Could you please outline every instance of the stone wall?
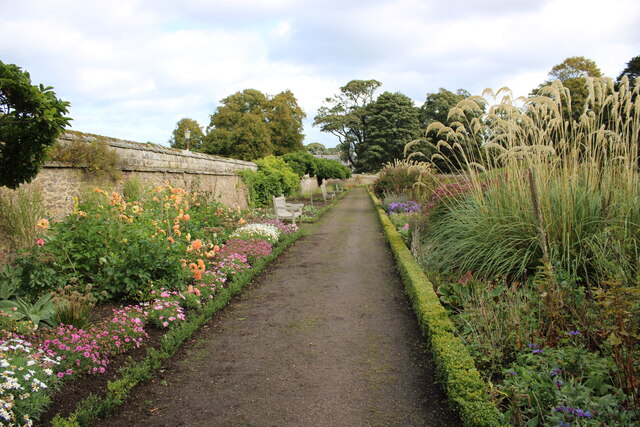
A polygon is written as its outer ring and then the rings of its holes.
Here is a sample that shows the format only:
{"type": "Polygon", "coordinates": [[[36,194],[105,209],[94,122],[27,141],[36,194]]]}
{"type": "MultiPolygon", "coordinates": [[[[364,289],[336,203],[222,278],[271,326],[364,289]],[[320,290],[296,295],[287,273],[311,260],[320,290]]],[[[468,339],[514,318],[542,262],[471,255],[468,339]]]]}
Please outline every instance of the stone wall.
{"type": "MultiPolygon", "coordinates": [[[[117,182],[96,181],[95,177],[85,172],[81,165],[70,165],[52,162],[46,163],[31,183],[23,186],[27,188],[34,187],[39,189],[43,197],[48,216],[54,219],[60,219],[72,211],[75,197],[79,196],[85,189],[97,186],[121,191],[126,180],[135,177],[148,184],[157,185],[168,183],[188,189],[197,187],[201,190],[210,192],[214,197],[226,205],[232,207],[246,208],[248,192],[236,171],[244,169],[256,170],[257,166],[253,163],[165,147],[153,144],[144,144],[76,132],[67,132],[59,138],[59,143],[67,144],[77,139],[89,143],[96,140],[105,141],[118,155],[121,161],[122,178],[117,182]]],[[[4,243],[6,239],[0,233],[0,254],[8,249],[4,243]]],[[[0,191],[10,191],[1,187],[0,191]]]]}

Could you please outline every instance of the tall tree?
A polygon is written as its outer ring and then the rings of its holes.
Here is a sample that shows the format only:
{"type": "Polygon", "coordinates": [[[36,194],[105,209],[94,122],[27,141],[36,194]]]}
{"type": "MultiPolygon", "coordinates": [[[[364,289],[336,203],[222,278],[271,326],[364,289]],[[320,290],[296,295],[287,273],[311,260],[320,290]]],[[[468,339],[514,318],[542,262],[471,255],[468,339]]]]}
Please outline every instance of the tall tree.
{"type": "Polygon", "coordinates": [[[267,119],[271,134],[271,139],[274,146],[274,155],[282,155],[288,153],[296,152],[304,149],[303,140],[304,139],[302,122],[306,115],[298,104],[296,98],[289,89],[276,95],[270,100],[267,115],[267,119]]]}
{"type": "Polygon", "coordinates": [[[302,121],[305,115],[292,92],[287,90],[274,96],[270,97],[255,89],[248,89],[238,92],[222,100],[221,104],[211,116],[210,124],[202,146],[202,151],[212,154],[216,154],[246,160],[253,160],[275,154],[283,154],[303,149],[302,121]]]}
{"type": "Polygon", "coordinates": [[[367,137],[362,146],[362,154],[356,172],[372,172],[380,170],[385,163],[398,159],[402,159],[404,155],[404,148],[407,143],[420,137],[421,132],[420,121],[420,111],[409,97],[400,93],[385,92],[367,106],[368,122],[368,132],[367,137]]]}
{"type": "MultiPolygon", "coordinates": [[[[472,96],[466,89],[458,89],[455,93],[441,87],[437,92],[427,94],[425,102],[420,109],[420,117],[421,125],[426,129],[432,122],[439,122],[450,128],[456,121],[466,126],[474,117],[480,117],[484,111],[475,111],[465,110],[464,116],[458,115],[450,116],[450,111],[462,101],[472,96]]],[[[441,172],[446,173],[459,170],[461,166],[460,152],[443,147],[436,149],[434,145],[439,139],[434,132],[426,135],[429,144],[422,144],[416,148],[432,161],[434,165],[441,172]],[[437,153],[439,155],[433,158],[432,155],[437,153]]],[[[477,147],[465,147],[465,150],[477,151],[477,147]]]]}
{"type": "Polygon", "coordinates": [[[176,126],[169,141],[171,148],[187,149],[187,141],[185,135],[185,131],[189,131],[189,142],[188,140],[189,149],[195,151],[200,151],[204,137],[203,130],[196,120],[188,118],[183,118],[177,122],[176,126]]]}
{"type": "Polygon", "coordinates": [[[312,155],[327,154],[327,148],[323,144],[316,142],[305,145],[305,150],[312,155]]]}
{"type": "Polygon", "coordinates": [[[640,78],[640,56],[636,56],[630,60],[627,64],[625,68],[617,78],[616,82],[620,84],[622,77],[626,75],[628,77],[631,88],[634,88],[636,83],[636,79],[640,78]]]}
{"type": "Polygon", "coordinates": [[[322,131],[330,133],[338,137],[340,150],[343,160],[347,161],[353,168],[358,169],[367,135],[368,115],[367,107],[373,100],[374,92],[383,84],[376,80],[353,80],[340,88],[340,92],[333,97],[325,100],[328,105],[320,107],[314,121],[314,126],[319,126],[322,131]]]}
{"type": "Polygon", "coordinates": [[[0,185],[15,188],[24,182],[28,182],[37,174],[40,167],[45,161],[46,149],[54,144],[58,136],[72,119],[67,117],[69,103],[57,98],[51,87],[38,86],[32,85],[29,73],[14,64],[5,64],[0,61],[0,185]]]}
{"type": "Polygon", "coordinates": [[[569,89],[571,98],[571,102],[562,102],[565,107],[565,114],[570,115],[575,121],[585,110],[585,105],[588,95],[588,89],[585,81],[585,77],[601,78],[603,75],[596,63],[592,60],[581,56],[574,56],[566,59],[561,63],[553,67],[549,73],[547,81],[543,83],[540,87],[533,91],[533,94],[539,94],[542,87],[555,80],[560,80],[565,88],[569,89]]]}

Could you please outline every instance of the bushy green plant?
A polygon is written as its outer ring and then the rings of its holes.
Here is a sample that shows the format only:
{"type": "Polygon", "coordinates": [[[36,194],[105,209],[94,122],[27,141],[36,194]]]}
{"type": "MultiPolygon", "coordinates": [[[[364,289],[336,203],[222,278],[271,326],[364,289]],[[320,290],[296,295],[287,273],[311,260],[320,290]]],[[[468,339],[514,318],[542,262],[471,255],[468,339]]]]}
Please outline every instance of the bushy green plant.
{"type": "Polygon", "coordinates": [[[539,426],[546,425],[574,425],[589,426],[612,425],[632,425],[638,421],[638,416],[621,405],[624,398],[621,391],[615,387],[612,377],[614,366],[610,360],[596,355],[578,347],[568,346],[555,349],[542,348],[534,344],[530,344],[529,348],[519,353],[514,364],[506,372],[504,381],[499,388],[507,396],[507,414],[515,425],[539,426]]]}
{"type": "Polygon", "coordinates": [[[287,196],[300,189],[299,177],[284,160],[273,156],[269,156],[255,161],[258,166],[258,171],[246,170],[240,171],[240,174],[248,188],[250,196],[250,200],[256,207],[267,206],[272,203],[272,196],[278,196],[283,195],[287,196]]]}
{"type": "Polygon", "coordinates": [[[70,284],[62,288],[58,288],[53,295],[54,314],[53,319],[55,324],[71,325],[77,328],[82,329],[90,324],[91,311],[98,300],[91,294],[91,285],[87,284],[83,290],[79,286],[70,284]]]}
{"type": "Polygon", "coordinates": [[[420,200],[425,198],[431,182],[432,166],[428,163],[417,161],[402,159],[404,160],[396,160],[392,163],[385,164],[373,186],[373,191],[376,196],[381,198],[388,194],[395,194],[397,195],[406,194],[409,199],[420,200]]]}
{"type": "Polygon", "coordinates": [[[51,325],[54,313],[54,306],[52,300],[52,296],[49,294],[45,294],[38,299],[34,304],[19,297],[14,300],[8,300],[0,301],[0,310],[12,316],[17,320],[27,320],[31,322],[35,325],[39,325],[41,323],[50,323],[51,325]]]}
{"type": "Polygon", "coordinates": [[[300,151],[298,152],[285,154],[281,157],[301,179],[304,175],[315,176],[318,170],[317,159],[306,151],[300,151]]]}
{"type": "Polygon", "coordinates": [[[145,185],[138,177],[133,176],[125,181],[123,188],[123,195],[126,200],[130,202],[139,201],[145,193],[145,185]]]}

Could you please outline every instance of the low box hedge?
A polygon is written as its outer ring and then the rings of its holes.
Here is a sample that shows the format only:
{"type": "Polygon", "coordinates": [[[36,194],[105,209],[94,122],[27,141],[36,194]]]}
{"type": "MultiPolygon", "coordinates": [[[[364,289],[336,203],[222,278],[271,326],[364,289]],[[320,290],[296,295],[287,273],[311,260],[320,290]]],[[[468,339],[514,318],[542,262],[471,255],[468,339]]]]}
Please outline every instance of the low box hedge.
{"type": "Polygon", "coordinates": [[[390,221],[376,196],[369,191],[376,208],[388,242],[392,251],[406,291],[410,298],[420,327],[428,341],[438,375],[451,405],[459,414],[465,426],[497,426],[504,425],[501,414],[489,398],[487,386],[481,378],[469,353],[461,339],[456,334],[456,329],[446,310],[441,304],[433,286],[403,241],[395,226],[390,221]]]}

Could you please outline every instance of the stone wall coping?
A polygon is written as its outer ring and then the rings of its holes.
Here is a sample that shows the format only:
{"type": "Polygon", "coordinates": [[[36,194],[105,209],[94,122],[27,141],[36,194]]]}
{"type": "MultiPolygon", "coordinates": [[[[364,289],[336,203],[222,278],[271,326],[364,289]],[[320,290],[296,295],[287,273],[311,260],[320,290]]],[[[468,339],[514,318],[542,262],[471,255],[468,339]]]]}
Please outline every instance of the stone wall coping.
{"type": "Polygon", "coordinates": [[[83,140],[89,142],[97,140],[105,141],[110,146],[124,149],[128,149],[140,151],[144,151],[184,157],[202,159],[212,161],[221,162],[257,169],[257,165],[252,162],[228,158],[202,153],[167,147],[151,143],[141,143],[109,137],[78,132],[70,132],[68,131],[59,136],[59,140],[64,141],[83,140]]]}

